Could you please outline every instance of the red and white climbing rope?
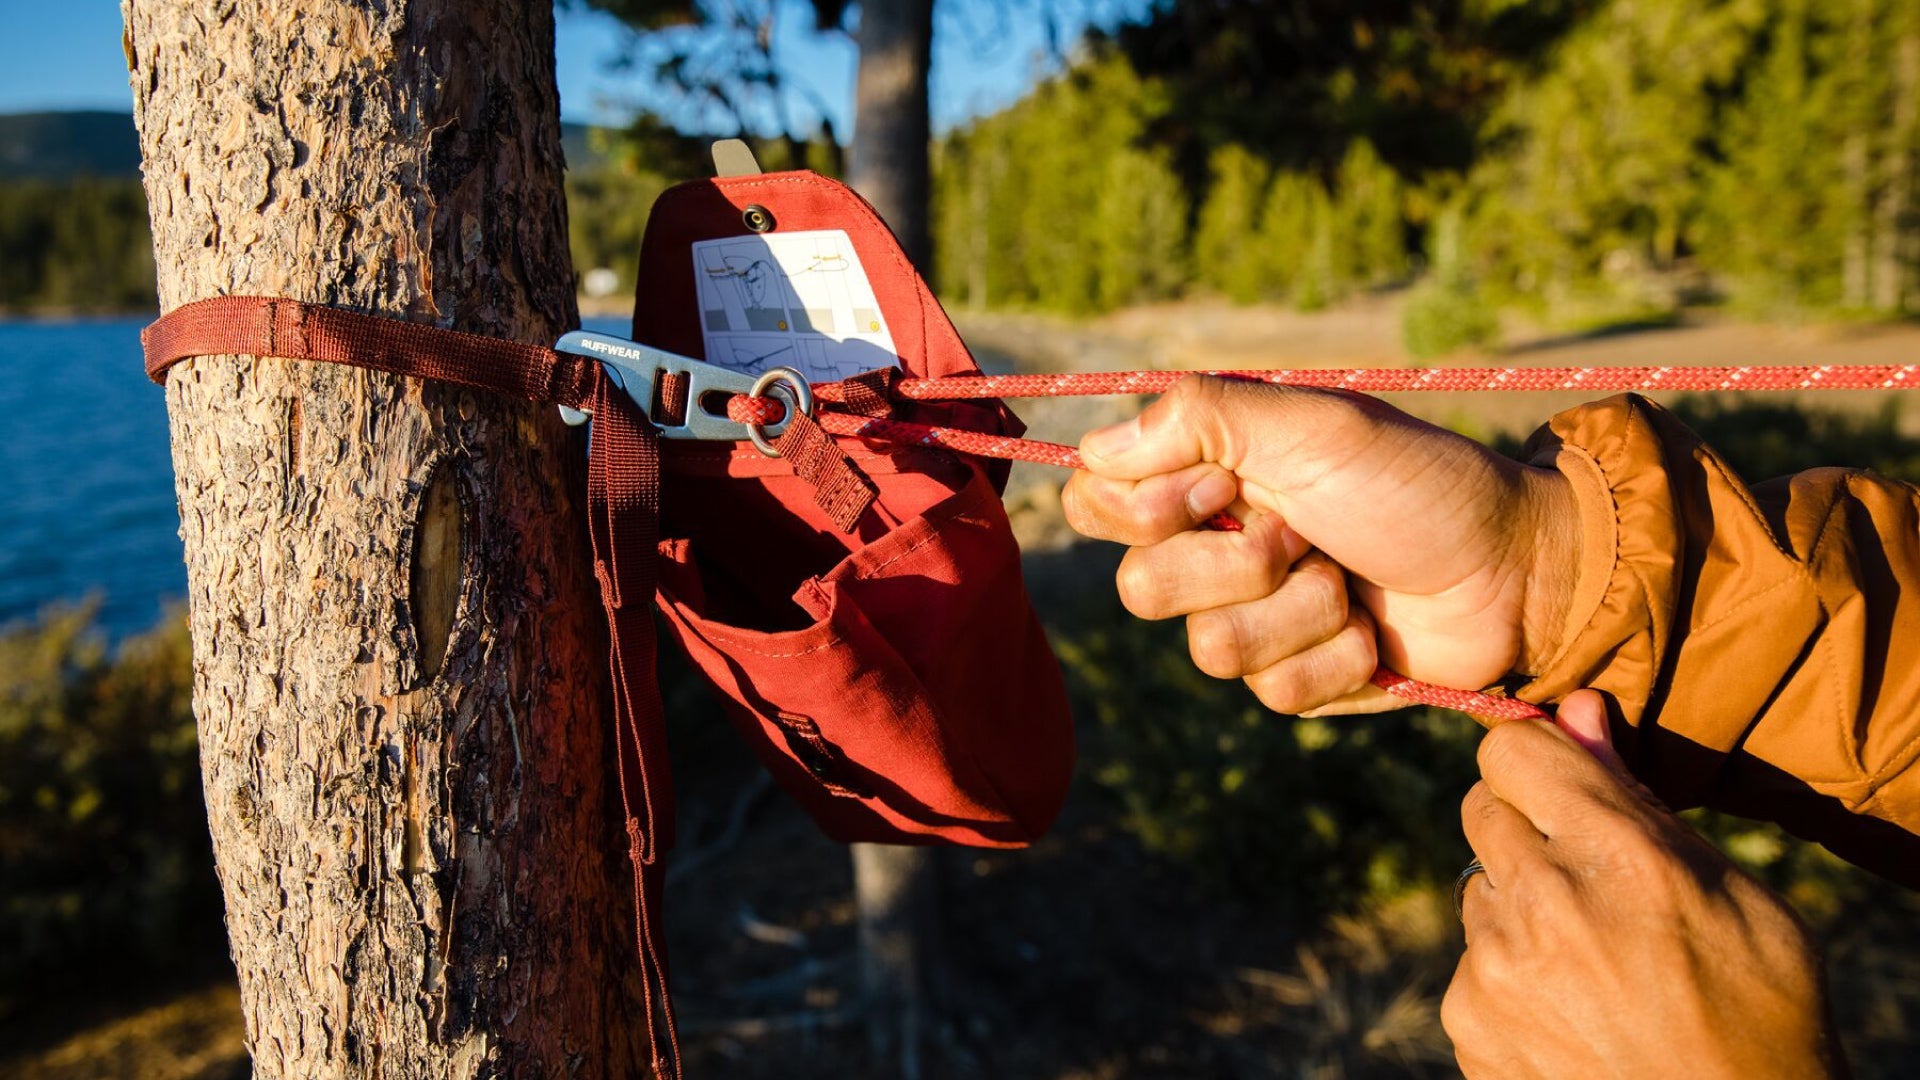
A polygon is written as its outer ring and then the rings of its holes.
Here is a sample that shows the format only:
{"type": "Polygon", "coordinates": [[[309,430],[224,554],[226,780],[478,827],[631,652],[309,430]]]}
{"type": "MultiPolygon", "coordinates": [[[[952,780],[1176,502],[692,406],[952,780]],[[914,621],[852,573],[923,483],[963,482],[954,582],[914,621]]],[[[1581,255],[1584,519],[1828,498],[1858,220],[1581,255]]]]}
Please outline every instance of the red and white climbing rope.
{"type": "MultiPolygon", "coordinates": [[[[1909,389],[1920,387],[1920,364],[1890,365],[1641,367],[1302,369],[1101,372],[900,378],[889,389],[898,398],[923,401],[1146,394],[1163,393],[1183,378],[1196,374],[1276,385],[1346,390],[1364,393],[1478,391],[1783,391],[1909,389]]],[[[1076,448],[1044,441],[839,412],[825,412],[815,418],[825,430],[838,435],[943,449],[971,455],[1072,468],[1084,467],[1076,448]]],[[[1370,678],[1373,685],[1410,702],[1445,707],[1496,720],[1546,718],[1538,707],[1512,698],[1427,684],[1381,668],[1370,678]]],[[[784,415],[785,404],[770,398],[734,397],[728,404],[729,417],[741,423],[774,423],[784,415]]],[[[841,383],[814,386],[817,401],[842,402],[841,383]]],[[[1216,527],[1235,528],[1228,518],[1211,523],[1216,527]]]]}
{"type": "MultiPolygon", "coordinates": [[[[1186,376],[1195,374],[1281,385],[1350,390],[1364,393],[1491,391],[1779,391],[1829,389],[1900,389],[1920,385],[1920,363],[1903,365],[1582,367],[1362,368],[1219,370],[1150,370],[1048,374],[977,375],[936,378],[901,378],[892,385],[894,395],[911,400],[953,400],[991,398],[1089,396],[1162,393],[1186,376]]],[[[821,401],[839,401],[838,383],[815,387],[821,401]]]]}

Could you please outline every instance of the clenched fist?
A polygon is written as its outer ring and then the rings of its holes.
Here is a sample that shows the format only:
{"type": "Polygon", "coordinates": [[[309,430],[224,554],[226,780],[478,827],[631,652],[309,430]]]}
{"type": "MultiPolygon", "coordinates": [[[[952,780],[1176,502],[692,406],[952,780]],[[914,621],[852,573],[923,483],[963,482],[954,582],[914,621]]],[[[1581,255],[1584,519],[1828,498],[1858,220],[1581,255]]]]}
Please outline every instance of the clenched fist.
{"type": "Polygon", "coordinates": [[[1381,662],[1417,680],[1476,689],[1545,659],[1559,634],[1573,585],[1578,526],[1572,493],[1559,473],[1520,465],[1481,446],[1359,395],[1196,377],[1182,381],[1132,421],[1091,432],[1080,445],[1087,471],[1073,476],[1062,496],[1069,523],[1085,535],[1131,545],[1117,576],[1122,602],[1144,619],[1187,618],[1192,658],[1204,672],[1244,680],[1267,706],[1283,712],[1364,712],[1405,705],[1367,681],[1381,662]],[[1246,524],[1241,532],[1196,531],[1195,526],[1226,509],[1246,524]]]}

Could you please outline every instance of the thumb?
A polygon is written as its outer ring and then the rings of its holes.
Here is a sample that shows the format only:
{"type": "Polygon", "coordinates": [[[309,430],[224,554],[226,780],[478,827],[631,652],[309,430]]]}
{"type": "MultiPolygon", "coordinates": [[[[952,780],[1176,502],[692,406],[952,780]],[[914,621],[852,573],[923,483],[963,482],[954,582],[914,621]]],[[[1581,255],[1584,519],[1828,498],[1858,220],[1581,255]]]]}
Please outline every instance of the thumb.
{"type": "Polygon", "coordinates": [[[1555,712],[1554,724],[1622,779],[1631,779],[1631,774],[1613,744],[1608,713],[1602,696],[1594,690],[1584,688],[1568,696],[1555,712]]]}
{"type": "Polygon", "coordinates": [[[1233,471],[1245,459],[1247,446],[1258,437],[1272,437],[1279,417],[1272,411],[1287,395],[1282,388],[1196,375],[1182,380],[1133,419],[1089,432],[1079,444],[1083,461],[1091,472],[1114,479],[1135,480],[1175,471],[1202,461],[1218,463],[1233,471]]]}

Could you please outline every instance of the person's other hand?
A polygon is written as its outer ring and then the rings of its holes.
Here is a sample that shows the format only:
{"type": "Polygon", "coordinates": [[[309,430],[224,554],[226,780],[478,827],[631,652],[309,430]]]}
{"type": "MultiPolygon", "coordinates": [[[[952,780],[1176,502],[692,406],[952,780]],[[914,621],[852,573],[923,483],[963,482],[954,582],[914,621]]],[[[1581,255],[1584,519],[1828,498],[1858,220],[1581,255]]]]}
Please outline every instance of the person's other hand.
{"type": "Polygon", "coordinates": [[[1359,712],[1401,707],[1407,703],[1367,684],[1380,662],[1414,679],[1465,688],[1481,687],[1546,658],[1572,589],[1578,521],[1566,480],[1554,471],[1526,467],[1364,396],[1195,377],[1183,380],[1133,420],[1089,433],[1080,446],[1087,471],[1074,475],[1062,495],[1068,523],[1085,535],[1131,545],[1118,573],[1119,594],[1129,611],[1148,619],[1186,616],[1191,654],[1201,670],[1222,678],[1243,678],[1267,706],[1283,712],[1359,712]],[[1195,530],[1207,518],[1230,508],[1246,525],[1239,533],[1195,530]]]}
{"type": "Polygon", "coordinates": [[[1606,742],[1606,711],[1598,694],[1583,690],[1563,702],[1555,726],[1531,720],[1494,726],[1478,748],[1482,775],[1461,808],[1465,834],[1486,871],[1468,878],[1462,902],[1467,947],[1442,1005],[1442,1021],[1468,1078],[1683,1077],[1687,1080],[1835,1077],[1846,1071],[1828,1020],[1820,961],[1803,925],[1783,900],[1749,877],[1628,779],[1606,742]]]}

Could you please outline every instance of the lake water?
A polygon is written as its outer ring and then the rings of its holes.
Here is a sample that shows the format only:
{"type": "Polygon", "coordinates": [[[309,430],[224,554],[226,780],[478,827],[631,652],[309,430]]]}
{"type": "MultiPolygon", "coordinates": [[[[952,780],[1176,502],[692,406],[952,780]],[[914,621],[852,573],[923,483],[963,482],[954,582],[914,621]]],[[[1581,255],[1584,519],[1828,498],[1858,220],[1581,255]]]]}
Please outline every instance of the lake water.
{"type": "Polygon", "coordinates": [[[50,602],[98,596],[102,626],[115,638],[147,627],[159,617],[164,600],[185,596],[185,576],[172,478],[164,394],[143,373],[138,337],[144,318],[103,320],[0,322],[0,624],[30,617],[50,602]]]}
{"type": "MultiPolygon", "coordinates": [[[[116,640],[154,624],[167,601],[184,597],[186,585],[173,484],[164,393],[144,376],[138,339],[144,318],[0,322],[0,625],[32,617],[50,603],[98,597],[101,626],[116,640]]],[[[593,319],[588,328],[625,335],[625,319],[593,319]]]]}

